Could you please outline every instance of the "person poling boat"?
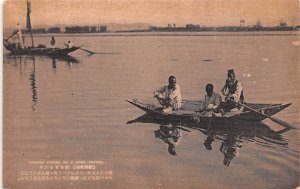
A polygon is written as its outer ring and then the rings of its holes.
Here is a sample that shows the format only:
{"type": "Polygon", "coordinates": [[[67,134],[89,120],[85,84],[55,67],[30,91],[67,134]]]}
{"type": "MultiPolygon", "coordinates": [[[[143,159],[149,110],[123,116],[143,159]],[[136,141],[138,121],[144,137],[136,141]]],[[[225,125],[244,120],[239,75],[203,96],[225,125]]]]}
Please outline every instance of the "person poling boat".
{"type": "Polygon", "coordinates": [[[24,49],[25,45],[24,43],[24,39],[22,35],[22,28],[18,22],[16,27],[18,28],[14,31],[13,32],[11,36],[10,36],[5,40],[4,41],[4,45],[9,45],[17,49],[24,49]],[[14,43],[10,43],[8,40],[13,37],[15,37],[13,36],[17,35],[17,40],[16,44],[14,39],[13,42],[14,43]]]}
{"type": "Polygon", "coordinates": [[[228,99],[232,100],[236,102],[243,103],[244,101],[243,87],[240,81],[236,80],[235,74],[233,69],[229,69],[231,70],[228,70],[227,78],[224,86],[221,90],[222,93],[225,97],[225,102],[228,102],[221,108],[224,108],[225,112],[228,111],[242,111],[243,106],[239,106],[235,103],[230,102],[232,101],[228,101],[228,99]]]}
{"type": "MultiPolygon", "coordinates": [[[[86,52],[90,53],[90,55],[96,54],[100,54],[102,53],[98,53],[85,49],[82,48],[83,45],[78,47],[75,47],[86,52]]],[[[68,43],[64,43],[65,46],[67,46],[67,48],[74,48],[75,46],[72,45],[71,41],[68,41],[68,43]]]]}
{"type": "Polygon", "coordinates": [[[24,42],[22,35],[22,28],[20,24],[18,22],[17,24],[17,28],[18,42],[18,47],[20,48],[24,48],[25,45],[24,42]]]}
{"type": "Polygon", "coordinates": [[[182,99],[181,94],[180,87],[177,83],[176,78],[175,76],[170,76],[168,80],[169,84],[162,87],[158,90],[154,91],[154,97],[158,99],[159,103],[163,106],[163,110],[161,110],[165,113],[170,113],[174,110],[178,110],[181,107],[182,103],[182,99]]]}
{"type": "Polygon", "coordinates": [[[27,0],[27,8],[26,27],[26,31],[30,34],[31,42],[31,46],[27,45],[28,46],[25,46],[24,39],[22,35],[22,28],[20,24],[18,22],[17,26],[17,30],[13,32],[13,34],[2,42],[4,46],[11,54],[16,55],[40,55],[58,58],[67,57],[69,53],[75,51],[81,47],[72,47],[72,45],[69,45],[69,48],[55,48],[55,41],[54,37],[52,38],[51,43],[51,48],[47,47],[44,45],[40,44],[36,46],[34,45],[34,41],[32,31],[30,15],[31,11],[31,5],[30,0],[27,0]],[[17,34],[18,35],[18,39],[17,43],[13,42],[15,41],[11,42],[8,40],[17,34]]]}

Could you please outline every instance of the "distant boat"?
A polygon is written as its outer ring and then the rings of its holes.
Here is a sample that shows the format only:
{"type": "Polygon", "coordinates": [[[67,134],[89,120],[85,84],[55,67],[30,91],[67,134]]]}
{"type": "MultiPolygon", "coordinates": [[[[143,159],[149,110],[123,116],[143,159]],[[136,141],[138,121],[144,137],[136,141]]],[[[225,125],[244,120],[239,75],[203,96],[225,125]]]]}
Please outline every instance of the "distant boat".
{"type": "Polygon", "coordinates": [[[11,54],[16,55],[41,55],[53,57],[61,57],[66,56],[70,53],[80,48],[81,47],[62,48],[49,48],[42,46],[35,47],[19,48],[16,44],[6,41],[3,44],[4,46],[11,54]]]}
{"type": "Polygon", "coordinates": [[[44,45],[39,45],[36,47],[34,46],[34,42],[33,38],[31,24],[30,19],[30,15],[31,9],[30,2],[31,1],[27,0],[27,13],[26,28],[28,32],[29,32],[31,37],[32,45],[31,47],[22,47],[18,44],[9,41],[10,38],[17,34],[16,30],[10,37],[9,37],[2,42],[4,46],[11,54],[16,55],[40,55],[54,57],[62,57],[66,56],[70,53],[77,50],[78,49],[80,49],[80,47],[76,47],[56,48],[48,48],[44,45]]]}

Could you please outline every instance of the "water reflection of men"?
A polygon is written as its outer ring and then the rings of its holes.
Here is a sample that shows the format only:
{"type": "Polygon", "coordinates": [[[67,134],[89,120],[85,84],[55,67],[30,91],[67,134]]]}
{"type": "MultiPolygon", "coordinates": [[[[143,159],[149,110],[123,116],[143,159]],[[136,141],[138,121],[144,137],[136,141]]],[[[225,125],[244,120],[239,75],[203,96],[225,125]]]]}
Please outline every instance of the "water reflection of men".
{"type": "Polygon", "coordinates": [[[52,58],[52,67],[54,71],[56,71],[57,65],[56,63],[56,59],[54,58],[52,58]]]}
{"type": "Polygon", "coordinates": [[[231,161],[234,157],[238,157],[240,153],[240,148],[243,146],[242,141],[238,140],[238,137],[236,136],[229,136],[229,138],[228,138],[222,142],[222,144],[220,148],[220,150],[224,155],[223,164],[227,166],[229,166],[231,161]]]}
{"type": "Polygon", "coordinates": [[[154,130],[155,136],[155,138],[159,138],[163,140],[167,145],[168,143],[168,152],[172,155],[177,155],[176,151],[175,150],[175,145],[176,147],[179,143],[181,139],[182,135],[181,133],[176,127],[172,126],[161,125],[159,130],[155,131],[154,130]]]}
{"type": "Polygon", "coordinates": [[[207,131],[207,137],[205,141],[204,140],[204,145],[207,150],[212,150],[212,146],[211,146],[215,138],[216,134],[213,129],[209,128],[207,131]]]}

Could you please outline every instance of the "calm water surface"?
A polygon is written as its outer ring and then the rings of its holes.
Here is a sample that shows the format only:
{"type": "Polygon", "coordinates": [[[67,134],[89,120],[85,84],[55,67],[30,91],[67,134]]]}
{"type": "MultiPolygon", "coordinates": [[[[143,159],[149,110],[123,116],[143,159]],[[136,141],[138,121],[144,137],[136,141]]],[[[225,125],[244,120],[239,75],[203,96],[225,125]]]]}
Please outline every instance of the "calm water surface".
{"type": "MultiPolygon", "coordinates": [[[[154,132],[164,127],[161,123],[154,123],[141,117],[144,113],[127,103],[124,99],[136,98],[151,103],[155,102],[152,96],[154,90],[166,83],[169,75],[176,75],[184,99],[198,100],[203,98],[206,83],[213,83],[218,93],[225,81],[227,69],[233,68],[245,89],[246,102],[275,103],[294,103],[275,116],[292,124],[299,128],[299,80],[299,35],[269,36],[227,36],[60,36],[56,38],[57,46],[63,47],[63,42],[70,40],[76,45],[80,45],[89,50],[103,53],[90,56],[86,52],[78,51],[71,54],[78,60],[54,60],[44,57],[9,57],[4,50],[4,176],[5,188],[225,188],[294,188],[299,185],[299,130],[287,130],[269,120],[265,120],[262,125],[233,125],[232,128],[196,129],[183,127],[191,132],[180,129],[181,139],[176,148],[177,157],[168,153],[168,145],[159,137],[155,137],[154,132]],[[112,171],[112,180],[92,181],[31,181],[17,181],[20,171],[31,169],[27,162],[34,160],[97,160],[105,162],[99,168],[104,171],[112,171]],[[134,119],[130,125],[126,123],[134,119]]],[[[49,45],[50,37],[37,37],[35,42],[49,45]]]]}

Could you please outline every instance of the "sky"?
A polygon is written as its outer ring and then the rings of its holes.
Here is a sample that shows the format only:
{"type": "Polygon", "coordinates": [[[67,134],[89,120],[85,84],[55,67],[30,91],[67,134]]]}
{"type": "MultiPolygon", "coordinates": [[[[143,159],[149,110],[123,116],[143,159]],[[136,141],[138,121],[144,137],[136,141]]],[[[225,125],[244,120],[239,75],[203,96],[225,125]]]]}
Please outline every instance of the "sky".
{"type": "MultiPolygon", "coordinates": [[[[245,20],[245,25],[254,25],[259,19],[263,26],[273,26],[278,25],[281,20],[285,21],[290,25],[298,25],[300,18],[300,0],[31,0],[31,18],[32,26],[45,25],[51,26],[58,25],[75,25],[94,24],[117,23],[145,23],[160,26],[164,26],[175,23],[178,26],[184,26],[187,24],[196,24],[210,26],[233,25],[240,25],[240,20],[245,20]]],[[[26,0],[3,0],[3,14],[4,28],[15,26],[18,22],[25,27],[26,23],[26,0]]]]}

